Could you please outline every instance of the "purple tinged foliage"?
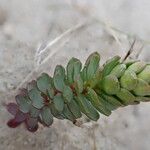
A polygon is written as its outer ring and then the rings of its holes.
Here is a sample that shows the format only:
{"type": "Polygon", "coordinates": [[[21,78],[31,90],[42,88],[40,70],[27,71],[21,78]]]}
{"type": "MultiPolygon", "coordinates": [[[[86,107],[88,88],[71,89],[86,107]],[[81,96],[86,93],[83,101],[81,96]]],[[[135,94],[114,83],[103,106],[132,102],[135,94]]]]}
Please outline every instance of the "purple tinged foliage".
{"type": "MultiPolygon", "coordinates": [[[[42,111],[44,107],[49,105],[50,104],[49,97],[40,91],[38,89],[36,85],[36,81],[34,80],[27,85],[27,89],[21,89],[19,94],[15,97],[16,101],[16,103],[10,103],[6,105],[5,105],[8,112],[14,116],[14,117],[7,122],[7,125],[12,128],[15,128],[24,123],[27,130],[31,132],[34,132],[38,130],[39,125],[38,125],[39,123],[43,125],[44,126],[49,126],[51,125],[49,120],[45,120],[48,121],[49,121],[47,125],[45,123],[42,119],[41,121],[42,112],[44,111],[42,111]],[[35,90],[36,92],[32,94],[38,95],[38,97],[32,97],[35,99],[31,99],[29,96],[29,92],[30,94],[31,90],[35,90]],[[39,108],[34,107],[34,101],[32,100],[35,100],[39,107],[39,108]],[[42,105],[40,104],[43,103],[42,105]]],[[[45,119],[49,119],[49,117],[47,118],[46,114],[44,114],[45,119]]],[[[51,114],[50,111],[49,113],[51,114]]],[[[52,115],[51,117],[53,117],[52,115]]]]}
{"type": "Polygon", "coordinates": [[[37,131],[38,127],[38,119],[36,118],[31,118],[29,115],[25,121],[26,127],[28,131],[33,132],[37,131]]]}
{"type": "Polygon", "coordinates": [[[18,110],[18,105],[14,103],[10,103],[6,105],[8,112],[15,116],[18,110]]]}
{"type": "Polygon", "coordinates": [[[14,117],[14,118],[9,120],[7,123],[8,126],[12,128],[15,128],[19,126],[20,124],[25,123],[26,127],[28,131],[33,132],[37,131],[38,127],[38,119],[36,118],[31,118],[29,114],[28,113],[24,113],[19,110],[17,104],[13,103],[9,103],[7,106],[7,108],[8,112],[12,114],[14,117]]]}

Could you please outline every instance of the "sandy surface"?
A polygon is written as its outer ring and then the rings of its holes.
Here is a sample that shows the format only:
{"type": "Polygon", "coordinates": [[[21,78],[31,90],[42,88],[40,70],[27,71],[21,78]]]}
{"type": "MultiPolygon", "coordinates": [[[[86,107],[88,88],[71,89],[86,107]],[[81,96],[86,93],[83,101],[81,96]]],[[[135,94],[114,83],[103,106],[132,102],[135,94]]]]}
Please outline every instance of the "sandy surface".
{"type": "Polygon", "coordinates": [[[116,111],[108,118],[102,115],[97,123],[93,122],[86,123],[82,128],[77,127],[68,121],[63,121],[55,120],[54,124],[49,128],[40,128],[37,133],[33,134],[26,132],[22,126],[16,129],[11,129],[6,126],[7,120],[11,117],[6,111],[2,103],[7,102],[14,101],[14,94],[16,89],[33,70],[37,70],[28,80],[35,78],[43,71],[52,74],[56,64],[62,64],[65,66],[70,57],[78,57],[83,63],[91,52],[98,51],[101,55],[101,63],[112,56],[116,55],[124,56],[135,36],[137,37],[137,43],[134,50],[138,50],[143,44],[144,47],[139,59],[149,61],[150,51],[149,52],[150,34],[150,30],[149,26],[150,22],[150,0],[115,0],[112,2],[104,0],[62,0],[13,0],[0,0],[0,115],[0,150],[87,150],[149,150],[150,132],[150,122],[149,113],[150,107],[149,103],[144,103],[137,106],[130,106],[116,111]],[[48,41],[52,44],[47,50],[41,57],[41,61],[48,56],[51,56],[41,66],[37,67],[36,50],[42,42],[44,46],[48,41]],[[57,39],[58,40],[54,45],[53,43],[57,39]]]}

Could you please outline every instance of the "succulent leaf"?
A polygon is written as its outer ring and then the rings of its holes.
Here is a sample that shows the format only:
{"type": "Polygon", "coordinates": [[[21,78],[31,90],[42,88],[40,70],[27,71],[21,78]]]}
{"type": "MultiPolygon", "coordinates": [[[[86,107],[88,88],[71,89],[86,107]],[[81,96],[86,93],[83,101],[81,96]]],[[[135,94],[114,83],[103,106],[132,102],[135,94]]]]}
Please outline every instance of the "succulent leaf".
{"type": "Polygon", "coordinates": [[[97,121],[99,118],[100,117],[99,114],[89,101],[88,102],[87,98],[82,95],[78,95],[77,97],[78,103],[82,112],[89,118],[94,121],[97,121]]]}
{"type": "Polygon", "coordinates": [[[30,99],[31,99],[32,103],[32,104],[35,108],[40,109],[44,106],[44,101],[42,96],[41,95],[40,90],[39,92],[37,88],[33,88],[35,89],[30,90],[28,94],[30,99]]]}
{"type": "Polygon", "coordinates": [[[69,109],[66,103],[64,106],[64,108],[63,113],[66,118],[71,121],[74,122],[76,118],[75,117],[69,109]]]}
{"type": "Polygon", "coordinates": [[[112,75],[117,76],[115,77],[120,78],[124,73],[126,69],[126,65],[124,64],[118,64],[118,65],[114,67],[110,73],[112,75]]]}
{"type": "Polygon", "coordinates": [[[10,103],[6,105],[7,111],[13,115],[15,116],[18,110],[18,105],[14,103],[10,103]]]}
{"type": "Polygon", "coordinates": [[[109,113],[108,114],[104,114],[103,112],[103,114],[107,116],[111,115],[111,111],[115,110],[116,108],[116,106],[104,98],[103,99],[102,95],[99,95],[99,99],[103,105],[103,107],[107,110],[108,110],[109,113]]]}
{"type": "Polygon", "coordinates": [[[88,58],[85,64],[87,67],[86,71],[87,75],[85,76],[87,76],[87,80],[91,79],[93,77],[99,66],[100,56],[97,52],[93,53],[92,53],[88,58]]]}
{"type": "Polygon", "coordinates": [[[49,75],[45,73],[41,73],[43,74],[37,79],[37,86],[39,90],[45,94],[47,94],[47,92],[51,87],[52,89],[52,79],[53,78],[49,77],[49,75]]]}
{"type": "Polygon", "coordinates": [[[117,77],[113,75],[108,75],[105,77],[104,78],[102,82],[102,88],[107,94],[112,95],[113,95],[119,92],[120,89],[120,85],[117,77]]]}
{"type": "Polygon", "coordinates": [[[82,67],[82,65],[79,59],[73,58],[68,62],[67,67],[67,79],[70,84],[72,84],[74,81],[76,77],[79,73],[82,67]]]}
{"type": "Polygon", "coordinates": [[[127,70],[128,70],[132,71],[136,73],[140,73],[146,66],[146,63],[144,62],[138,61],[140,62],[136,62],[129,66],[127,70]]]}
{"type": "Polygon", "coordinates": [[[81,76],[83,81],[86,81],[87,80],[87,76],[86,71],[87,73],[87,67],[85,65],[83,69],[81,72],[81,76]]]}
{"type": "Polygon", "coordinates": [[[51,111],[49,107],[47,106],[43,107],[43,108],[41,112],[41,115],[43,123],[47,126],[50,126],[53,122],[53,114],[52,116],[51,111]]]}
{"type": "Polygon", "coordinates": [[[149,84],[150,84],[150,65],[147,65],[143,71],[138,74],[138,78],[139,78],[143,80],[149,84]]]}
{"type": "Polygon", "coordinates": [[[39,116],[40,112],[40,110],[32,106],[31,105],[29,113],[32,118],[37,118],[39,116]]]}
{"type": "Polygon", "coordinates": [[[95,108],[100,112],[105,115],[108,116],[111,114],[111,110],[110,112],[103,104],[101,100],[101,98],[100,100],[97,94],[93,89],[89,88],[87,90],[87,97],[95,108]]]}
{"type": "Polygon", "coordinates": [[[82,62],[81,64],[80,60],[76,60],[78,61],[74,62],[73,75],[73,81],[75,81],[77,77],[80,73],[82,66],[82,62]]]}
{"type": "Polygon", "coordinates": [[[119,92],[116,94],[119,99],[121,100],[124,105],[129,105],[129,104],[134,102],[136,99],[134,95],[129,91],[127,89],[121,88],[119,92]]]}
{"type": "Polygon", "coordinates": [[[75,84],[74,82],[76,92],[78,93],[82,93],[83,91],[84,86],[83,88],[84,85],[82,84],[84,84],[82,79],[80,75],[80,73],[77,77],[76,75],[75,84]]]}
{"type": "Polygon", "coordinates": [[[48,97],[52,99],[53,99],[53,98],[55,94],[55,92],[54,88],[50,88],[47,92],[48,97]]]}
{"type": "Polygon", "coordinates": [[[53,103],[49,106],[51,111],[51,112],[53,116],[59,119],[64,119],[65,118],[63,114],[56,109],[53,103]]]}
{"type": "Polygon", "coordinates": [[[56,94],[58,95],[54,96],[53,102],[55,107],[59,112],[63,111],[64,105],[64,100],[61,94],[56,94]]]}
{"type": "Polygon", "coordinates": [[[72,101],[73,97],[73,93],[70,87],[69,86],[65,86],[63,92],[63,97],[65,101],[66,102],[70,103],[72,101]]]}
{"type": "Polygon", "coordinates": [[[119,99],[115,98],[114,96],[110,96],[104,93],[100,95],[108,102],[115,106],[115,108],[117,108],[123,106],[121,102],[120,103],[119,99]]]}
{"type": "Polygon", "coordinates": [[[28,113],[31,106],[31,102],[29,98],[28,97],[20,96],[22,95],[17,95],[15,98],[17,103],[19,106],[19,110],[23,112],[24,113],[28,113]]]}
{"type": "Polygon", "coordinates": [[[136,88],[134,87],[136,87],[138,83],[138,79],[135,73],[136,72],[131,71],[127,71],[129,70],[125,71],[124,75],[121,77],[120,82],[122,87],[130,91],[134,89],[136,88]]]}
{"type": "Polygon", "coordinates": [[[103,76],[105,76],[109,75],[111,71],[112,71],[115,66],[119,64],[120,58],[119,56],[114,56],[114,57],[110,59],[107,61],[106,62],[103,67],[103,76]]]}
{"type": "Polygon", "coordinates": [[[28,130],[28,131],[32,132],[36,132],[38,128],[38,122],[37,118],[28,117],[26,120],[26,127],[28,130]]]}
{"type": "Polygon", "coordinates": [[[75,117],[76,118],[80,118],[82,115],[79,107],[75,100],[72,100],[68,105],[68,107],[72,113],[75,117]]]}
{"type": "Polygon", "coordinates": [[[150,96],[150,85],[148,83],[141,79],[138,79],[138,83],[134,90],[133,89],[134,93],[135,94],[139,96],[150,96]]]}

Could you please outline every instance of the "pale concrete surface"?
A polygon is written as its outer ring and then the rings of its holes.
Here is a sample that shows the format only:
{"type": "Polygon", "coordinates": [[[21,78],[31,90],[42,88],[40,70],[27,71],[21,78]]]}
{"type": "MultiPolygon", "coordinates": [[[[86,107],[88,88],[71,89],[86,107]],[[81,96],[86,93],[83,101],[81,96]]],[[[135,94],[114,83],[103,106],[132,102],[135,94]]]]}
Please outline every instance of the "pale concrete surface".
{"type": "Polygon", "coordinates": [[[144,103],[137,106],[131,106],[117,110],[108,118],[101,115],[101,119],[96,123],[92,122],[85,124],[83,128],[79,128],[66,121],[55,120],[55,123],[49,128],[40,128],[38,132],[34,134],[29,133],[22,127],[15,129],[9,129],[6,125],[7,120],[11,117],[6,111],[3,105],[3,102],[9,102],[14,100],[14,95],[13,93],[17,87],[23,80],[34,68],[34,61],[36,50],[39,44],[44,42],[51,41],[69,29],[85,21],[85,25],[72,33],[68,34],[50,48],[43,57],[53,53],[52,57],[36,72],[39,72],[31,77],[35,78],[42,70],[52,74],[56,64],[61,64],[66,65],[67,61],[73,56],[79,58],[84,62],[87,57],[91,52],[96,51],[101,52],[101,62],[103,62],[110,57],[117,54],[123,56],[130,46],[129,42],[133,42],[132,35],[144,41],[140,41],[136,48],[137,49],[144,43],[144,48],[142,54],[140,55],[140,59],[149,61],[150,25],[150,0],[131,0],[115,0],[111,1],[105,0],[35,0],[0,0],[0,115],[0,150],[85,150],[149,150],[150,132],[150,122],[149,113],[150,107],[149,103],[144,103]],[[111,26],[115,27],[115,30],[112,30],[111,26]],[[122,31],[117,32],[116,29],[117,29],[122,31]],[[101,23],[105,21],[105,25],[101,23]]]}

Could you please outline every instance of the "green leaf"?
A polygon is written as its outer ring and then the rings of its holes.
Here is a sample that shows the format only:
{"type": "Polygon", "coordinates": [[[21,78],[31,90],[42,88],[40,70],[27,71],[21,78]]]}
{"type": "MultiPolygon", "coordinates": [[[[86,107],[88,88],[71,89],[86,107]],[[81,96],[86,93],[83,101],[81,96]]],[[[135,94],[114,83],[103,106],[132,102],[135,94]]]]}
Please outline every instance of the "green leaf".
{"type": "Polygon", "coordinates": [[[75,81],[77,77],[80,73],[82,66],[82,62],[81,64],[80,60],[76,60],[78,61],[74,62],[74,66],[73,75],[73,80],[75,81]]]}
{"type": "Polygon", "coordinates": [[[88,87],[87,90],[87,97],[95,108],[100,112],[105,115],[108,116],[111,114],[111,110],[110,112],[105,106],[104,108],[103,104],[99,98],[96,92],[92,89],[88,87]]]}
{"type": "Polygon", "coordinates": [[[113,75],[109,75],[105,77],[104,78],[102,82],[102,87],[105,92],[110,95],[116,94],[120,89],[120,85],[118,80],[116,76],[113,75]]]}
{"type": "Polygon", "coordinates": [[[123,63],[126,65],[127,69],[128,67],[136,62],[139,62],[139,60],[128,60],[123,63]]]}
{"type": "Polygon", "coordinates": [[[101,94],[99,95],[99,99],[103,105],[104,108],[110,111],[110,112],[109,116],[111,113],[111,111],[116,109],[116,106],[109,102],[105,99],[103,98],[101,94]]]}
{"type": "Polygon", "coordinates": [[[70,110],[67,105],[66,103],[64,106],[64,108],[63,113],[66,118],[71,121],[74,122],[76,118],[75,117],[70,110]]]}
{"type": "Polygon", "coordinates": [[[114,56],[114,57],[110,59],[107,61],[106,62],[103,66],[103,77],[109,75],[112,70],[115,66],[119,64],[120,58],[119,56],[114,56]]]}
{"type": "Polygon", "coordinates": [[[47,106],[43,107],[43,108],[41,112],[41,115],[42,121],[45,125],[50,126],[53,122],[53,115],[52,115],[49,107],[47,106]]]}
{"type": "Polygon", "coordinates": [[[53,103],[49,106],[51,111],[51,112],[53,116],[59,119],[65,119],[65,116],[61,113],[63,112],[59,112],[55,107],[53,103]]]}
{"type": "Polygon", "coordinates": [[[24,113],[28,113],[31,106],[31,101],[26,97],[19,95],[17,95],[15,99],[16,99],[16,101],[19,106],[19,110],[23,112],[24,113]]]}
{"type": "Polygon", "coordinates": [[[119,99],[115,98],[116,97],[110,96],[108,95],[103,93],[103,94],[100,95],[105,99],[105,100],[113,105],[114,105],[115,109],[119,107],[123,106],[121,102],[120,103],[119,99]]]}
{"type": "Polygon", "coordinates": [[[87,100],[85,96],[81,95],[78,95],[77,97],[77,101],[80,107],[80,110],[89,118],[94,121],[97,121],[99,118],[100,117],[99,114],[89,101],[87,100]]]}
{"type": "Polygon", "coordinates": [[[127,105],[134,102],[136,99],[134,95],[129,91],[125,89],[121,88],[119,92],[118,92],[116,96],[119,98],[124,105],[127,105]]]}
{"type": "Polygon", "coordinates": [[[30,90],[28,94],[30,99],[31,99],[32,103],[32,105],[38,109],[41,109],[44,105],[44,101],[42,95],[41,97],[41,92],[37,90],[39,89],[35,88],[31,90],[30,90]]]}
{"type": "Polygon", "coordinates": [[[87,67],[86,72],[87,70],[87,80],[91,79],[97,70],[99,66],[100,56],[97,52],[93,53],[88,57],[88,58],[85,64],[87,67]]]}
{"type": "Polygon", "coordinates": [[[143,71],[142,72],[138,74],[138,78],[139,78],[145,81],[149,84],[150,84],[150,65],[147,65],[143,71]]]}
{"type": "Polygon", "coordinates": [[[124,73],[126,69],[126,65],[124,64],[118,64],[118,65],[114,67],[110,74],[113,75],[114,75],[118,78],[120,78],[124,73]]]}
{"type": "Polygon", "coordinates": [[[133,91],[135,95],[142,96],[150,96],[150,85],[148,83],[141,79],[138,79],[138,83],[136,87],[133,91]]]}
{"type": "Polygon", "coordinates": [[[62,66],[58,65],[59,66],[56,66],[54,75],[53,79],[55,88],[60,91],[63,91],[63,89],[65,85],[64,78],[65,80],[65,70],[62,66]]]}
{"type": "Polygon", "coordinates": [[[65,70],[63,66],[59,65],[57,65],[54,72],[54,75],[58,75],[57,74],[61,75],[62,78],[65,79],[65,70]]]}
{"type": "Polygon", "coordinates": [[[76,77],[75,82],[74,86],[75,84],[75,89],[77,93],[82,93],[84,87],[83,86],[83,81],[80,75],[80,74],[76,77]]]}
{"type": "Polygon", "coordinates": [[[32,106],[31,105],[30,110],[29,112],[31,117],[33,118],[37,118],[39,115],[40,111],[41,110],[36,108],[32,106]]]}
{"type": "Polygon", "coordinates": [[[65,86],[63,92],[63,96],[65,100],[65,102],[66,102],[70,103],[72,101],[73,97],[73,93],[70,87],[69,86],[65,86]]]}
{"type": "Polygon", "coordinates": [[[67,67],[67,79],[70,84],[71,84],[75,81],[74,80],[78,74],[79,74],[82,67],[82,65],[79,59],[75,58],[73,58],[68,62],[67,67]]]}
{"type": "Polygon", "coordinates": [[[51,87],[52,89],[52,79],[48,74],[44,73],[42,73],[42,74],[37,80],[37,86],[39,90],[45,94],[47,94],[47,92],[51,87]]]}
{"type": "Polygon", "coordinates": [[[57,94],[56,97],[55,95],[53,100],[55,108],[60,112],[63,111],[64,105],[64,101],[61,94],[57,94]]]}
{"type": "Polygon", "coordinates": [[[80,118],[82,115],[80,111],[80,109],[78,105],[75,100],[72,100],[71,102],[67,104],[68,106],[68,107],[72,113],[75,117],[76,118],[80,118]]]}
{"type": "Polygon", "coordinates": [[[54,81],[54,85],[57,90],[62,91],[63,91],[65,85],[63,77],[61,75],[57,74],[58,75],[55,75],[53,79],[54,81]]]}
{"type": "Polygon", "coordinates": [[[47,92],[47,93],[49,97],[49,98],[53,99],[55,92],[53,88],[50,88],[47,92]]]}
{"type": "Polygon", "coordinates": [[[81,72],[81,76],[83,81],[86,81],[87,80],[87,76],[86,71],[87,73],[87,67],[85,65],[83,69],[81,72]]]}
{"type": "Polygon", "coordinates": [[[132,71],[136,73],[140,73],[146,66],[146,63],[144,62],[138,61],[140,62],[136,62],[129,66],[128,69],[130,71],[132,71]]]}
{"type": "Polygon", "coordinates": [[[125,71],[124,75],[121,77],[120,82],[122,87],[130,91],[134,89],[135,89],[136,85],[137,87],[138,81],[137,77],[135,73],[136,72],[131,71],[127,71],[129,70],[125,71]]]}
{"type": "Polygon", "coordinates": [[[67,79],[70,84],[74,83],[73,82],[73,78],[74,66],[74,61],[78,60],[76,58],[72,58],[72,60],[71,58],[67,65],[67,79]]]}

